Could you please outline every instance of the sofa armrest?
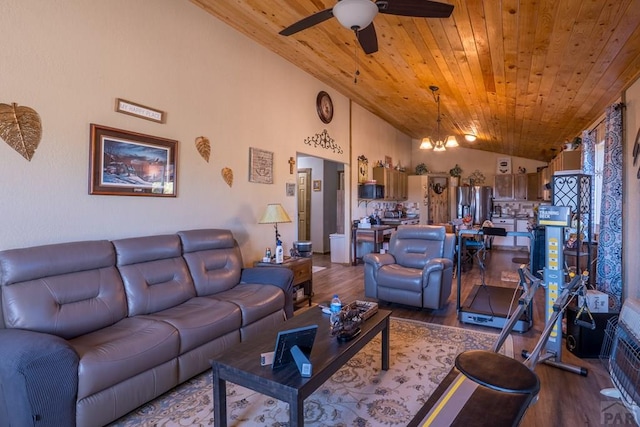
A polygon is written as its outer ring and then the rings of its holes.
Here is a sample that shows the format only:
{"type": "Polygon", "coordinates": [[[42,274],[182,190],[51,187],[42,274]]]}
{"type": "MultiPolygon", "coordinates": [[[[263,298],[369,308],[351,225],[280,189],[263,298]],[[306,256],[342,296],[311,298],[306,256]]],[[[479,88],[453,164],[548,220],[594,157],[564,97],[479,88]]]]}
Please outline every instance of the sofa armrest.
{"type": "Polygon", "coordinates": [[[256,268],[243,268],[241,274],[240,283],[263,284],[268,284],[276,286],[282,289],[285,295],[285,307],[284,307],[286,318],[289,319],[293,317],[294,306],[293,303],[293,281],[294,277],[293,272],[287,268],[254,267],[256,268]]]}
{"type": "Polygon", "coordinates": [[[17,329],[0,329],[0,401],[0,426],[67,425],[76,425],[76,404],[78,380],[78,356],[66,340],[53,335],[17,329]]]}

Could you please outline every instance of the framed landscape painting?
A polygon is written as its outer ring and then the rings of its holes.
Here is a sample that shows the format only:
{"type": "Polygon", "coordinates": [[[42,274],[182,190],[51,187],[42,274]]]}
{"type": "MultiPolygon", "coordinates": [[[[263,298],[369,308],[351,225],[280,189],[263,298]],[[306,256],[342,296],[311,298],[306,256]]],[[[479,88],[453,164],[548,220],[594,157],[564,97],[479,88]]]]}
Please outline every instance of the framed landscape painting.
{"type": "Polygon", "coordinates": [[[177,191],[177,141],[103,126],[91,123],[90,170],[89,194],[100,195],[156,196],[160,197],[176,197],[177,191]]]}

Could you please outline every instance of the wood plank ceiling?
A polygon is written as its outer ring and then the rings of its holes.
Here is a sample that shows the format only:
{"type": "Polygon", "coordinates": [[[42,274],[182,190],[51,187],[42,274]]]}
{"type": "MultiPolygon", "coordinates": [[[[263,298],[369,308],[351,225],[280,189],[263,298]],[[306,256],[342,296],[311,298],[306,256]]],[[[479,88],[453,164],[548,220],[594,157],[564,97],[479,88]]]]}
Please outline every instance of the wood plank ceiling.
{"type": "Polygon", "coordinates": [[[622,93],[640,74],[640,0],[447,0],[455,7],[452,16],[444,19],[399,17],[380,13],[374,19],[379,51],[368,56],[360,49],[353,32],[346,29],[334,18],[288,37],[277,34],[282,29],[315,12],[334,7],[335,0],[190,0],[208,12],[294,64],[414,138],[436,135],[437,106],[428,86],[435,85],[440,88],[442,119],[442,136],[454,134],[461,146],[549,162],[567,140],[571,140],[602,117],[607,106],[617,101],[622,93]],[[462,136],[468,132],[479,136],[475,143],[466,142],[462,136]],[[356,83],[353,75],[357,67],[360,72],[356,83]]]}

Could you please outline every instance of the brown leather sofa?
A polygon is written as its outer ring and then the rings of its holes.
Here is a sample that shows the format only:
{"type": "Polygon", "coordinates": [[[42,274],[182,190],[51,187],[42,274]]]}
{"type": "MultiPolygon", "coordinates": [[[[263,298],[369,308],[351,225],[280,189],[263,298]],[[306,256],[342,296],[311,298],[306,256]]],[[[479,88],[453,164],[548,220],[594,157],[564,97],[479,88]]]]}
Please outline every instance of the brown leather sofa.
{"type": "Polygon", "coordinates": [[[451,293],[453,270],[453,261],[455,249],[455,235],[446,232],[445,226],[413,225],[399,226],[391,236],[387,253],[383,254],[370,253],[363,257],[365,264],[364,268],[365,296],[381,300],[423,308],[438,309],[445,305],[451,293]]]}
{"type": "Polygon", "coordinates": [[[160,235],[108,241],[85,241],[0,251],[0,426],[102,426],[114,420],[210,367],[209,359],[227,348],[256,336],[260,331],[281,323],[293,313],[291,270],[244,268],[239,247],[229,230],[206,229],[185,231],[170,235],[160,235]]]}

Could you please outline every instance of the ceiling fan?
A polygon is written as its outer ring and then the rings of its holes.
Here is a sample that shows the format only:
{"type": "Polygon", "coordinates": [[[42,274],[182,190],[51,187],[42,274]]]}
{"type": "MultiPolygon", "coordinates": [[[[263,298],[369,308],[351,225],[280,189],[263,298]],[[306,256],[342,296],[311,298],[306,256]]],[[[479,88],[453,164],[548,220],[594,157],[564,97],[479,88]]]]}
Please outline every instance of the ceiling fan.
{"type": "Polygon", "coordinates": [[[280,31],[281,35],[288,36],[321,23],[335,16],[342,26],[354,31],[363,51],[368,54],[375,53],[378,49],[376,32],[372,21],[378,12],[385,14],[424,18],[445,18],[450,16],[455,6],[434,1],[422,0],[378,0],[374,1],[368,0],[338,0],[337,4],[332,8],[318,12],[299,21],[280,31]]]}

